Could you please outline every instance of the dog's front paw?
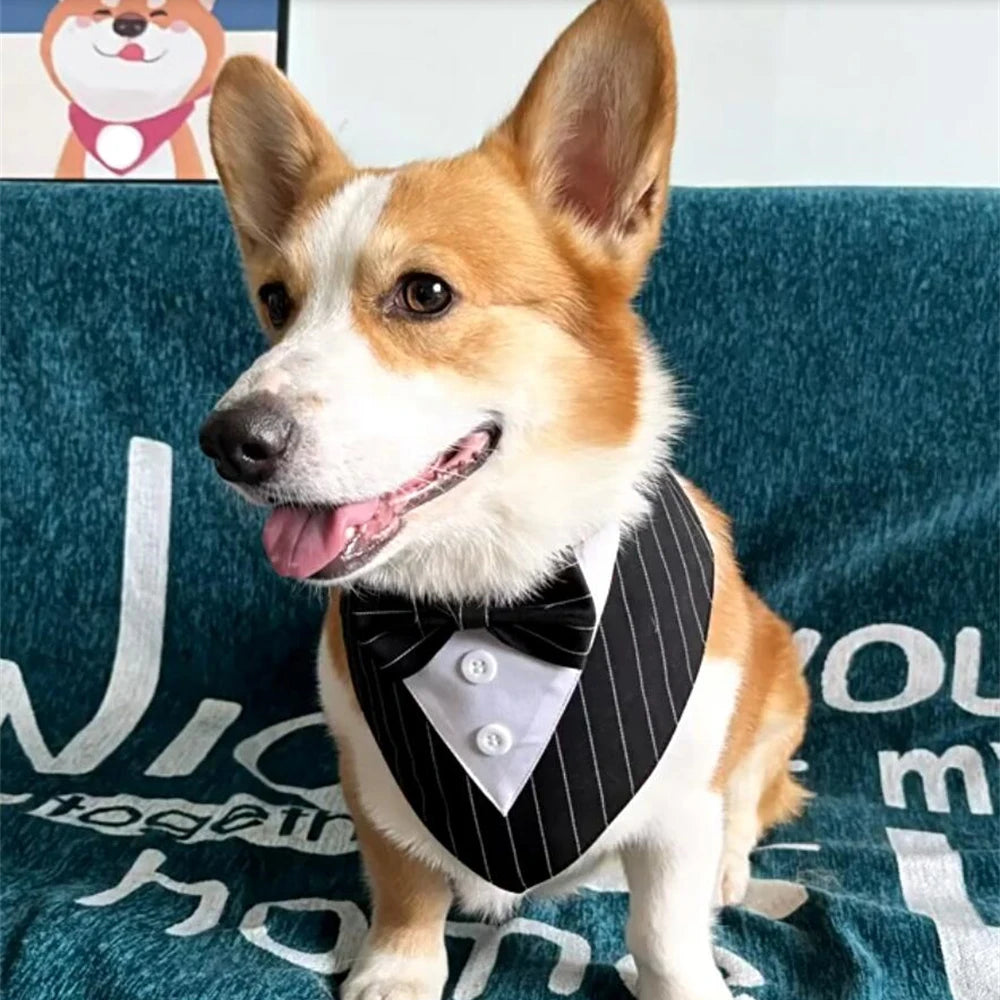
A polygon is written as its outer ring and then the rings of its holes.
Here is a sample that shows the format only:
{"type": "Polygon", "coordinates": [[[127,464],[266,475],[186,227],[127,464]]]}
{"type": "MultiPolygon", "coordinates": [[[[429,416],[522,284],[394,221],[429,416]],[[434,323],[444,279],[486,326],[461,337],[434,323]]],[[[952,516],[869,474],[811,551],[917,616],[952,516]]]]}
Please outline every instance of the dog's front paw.
{"type": "Polygon", "coordinates": [[[726,851],[722,859],[715,902],[717,906],[736,906],[743,902],[746,896],[750,880],[750,863],[748,855],[733,851],[726,851]]]}
{"type": "Polygon", "coordinates": [[[408,956],[376,950],[362,950],[341,990],[341,1000],[440,1000],[447,977],[447,956],[442,944],[440,952],[432,955],[408,956]]]}
{"type": "Polygon", "coordinates": [[[732,994],[713,962],[701,968],[685,965],[672,972],[663,972],[639,967],[637,981],[627,974],[623,977],[638,1000],[732,1000],[732,994]]]}
{"type": "MultiPolygon", "coordinates": [[[[694,986],[672,986],[667,993],[655,995],[658,997],[662,995],[665,1000],[733,1000],[733,995],[720,977],[694,986]]],[[[640,1000],[646,1000],[645,994],[640,994],[640,1000]]],[[[654,1000],[651,994],[650,1000],[654,1000]]]]}
{"type": "Polygon", "coordinates": [[[672,978],[640,977],[637,994],[638,1000],[733,1000],[733,996],[720,974],[697,981],[679,981],[672,978]]]}

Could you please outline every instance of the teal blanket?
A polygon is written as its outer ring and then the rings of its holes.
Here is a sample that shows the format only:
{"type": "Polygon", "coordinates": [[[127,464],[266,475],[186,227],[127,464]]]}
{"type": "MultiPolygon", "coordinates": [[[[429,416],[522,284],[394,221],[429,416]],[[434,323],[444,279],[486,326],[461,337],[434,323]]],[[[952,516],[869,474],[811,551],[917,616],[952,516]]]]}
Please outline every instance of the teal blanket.
{"type": "MultiPolygon", "coordinates": [[[[368,906],[333,749],[318,716],[312,660],[322,608],[318,596],[279,580],[265,565],[257,515],[227,494],[196,446],[197,425],[216,397],[263,346],[247,304],[219,191],[209,186],[18,184],[2,187],[2,428],[2,975],[10,1000],[301,1000],[334,996],[367,926],[368,906]]],[[[816,796],[805,817],[757,850],[748,906],[720,913],[716,953],[736,996],[762,1000],[988,1000],[1000,983],[998,602],[1000,426],[1000,198],[995,192],[867,190],[679,190],[640,307],[683,384],[694,419],[677,463],[732,513],[747,577],[794,626],[816,703],[797,767],[816,796]]],[[[568,902],[529,903],[515,921],[495,928],[455,914],[448,926],[449,997],[531,1000],[563,996],[627,1000],[635,975],[622,938],[627,901],[614,872],[568,902]]]]}

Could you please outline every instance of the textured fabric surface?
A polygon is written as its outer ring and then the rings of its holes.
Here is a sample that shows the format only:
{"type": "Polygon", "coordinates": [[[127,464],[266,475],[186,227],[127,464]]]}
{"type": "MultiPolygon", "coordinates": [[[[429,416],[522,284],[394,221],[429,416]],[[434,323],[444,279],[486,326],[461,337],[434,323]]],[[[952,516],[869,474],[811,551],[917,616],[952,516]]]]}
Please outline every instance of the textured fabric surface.
{"type": "MultiPolygon", "coordinates": [[[[258,516],[227,495],[196,447],[196,428],[213,400],[263,346],[246,302],[221,197],[212,186],[14,185],[2,187],[2,570],[0,639],[3,662],[2,791],[3,987],[11,1000],[303,1000],[334,995],[366,925],[367,905],[329,741],[317,717],[312,657],[322,608],[316,597],[275,577],[260,550],[258,516]]],[[[998,284],[999,198],[992,192],[862,190],[678,191],[641,307],[684,387],[693,419],[677,462],[731,513],[747,577],[795,625],[816,702],[800,763],[816,796],[806,816],[756,853],[749,907],[720,914],[717,955],[737,995],[762,1000],[981,1000],[995,989],[1000,951],[997,844],[998,646],[998,284]]],[[[528,1000],[568,995],[625,1000],[632,975],[622,936],[627,901],[613,872],[600,886],[562,903],[530,903],[516,922],[494,929],[456,915],[449,927],[449,996],[528,1000]]]]}

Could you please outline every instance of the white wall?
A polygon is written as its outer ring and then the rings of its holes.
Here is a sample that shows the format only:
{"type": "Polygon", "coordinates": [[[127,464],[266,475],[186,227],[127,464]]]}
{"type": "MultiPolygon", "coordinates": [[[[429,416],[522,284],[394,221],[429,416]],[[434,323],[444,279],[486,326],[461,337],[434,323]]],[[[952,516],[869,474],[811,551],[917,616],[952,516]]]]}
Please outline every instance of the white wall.
{"type": "MultiPolygon", "coordinates": [[[[673,182],[694,185],[789,184],[1000,185],[1000,2],[983,0],[671,0],[670,5],[678,54],[681,106],[673,182]]],[[[390,165],[413,158],[452,154],[473,144],[512,104],[554,36],[586,5],[585,0],[291,0],[288,72],[330,124],[346,149],[360,163],[390,165]]]]}

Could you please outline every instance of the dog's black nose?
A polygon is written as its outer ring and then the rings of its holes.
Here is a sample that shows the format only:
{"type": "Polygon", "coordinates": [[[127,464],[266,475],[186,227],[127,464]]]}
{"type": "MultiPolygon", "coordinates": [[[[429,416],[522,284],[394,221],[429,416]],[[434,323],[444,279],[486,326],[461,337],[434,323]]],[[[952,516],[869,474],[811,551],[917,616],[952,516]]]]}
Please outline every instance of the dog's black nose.
{"type": "Polygon", "coordinates": [[[270,393],[257,393],[234,407],[213,411],[200,428],[199,441],[202,451],[215,462],[217,471],[226,480],[247,485],[257,485],[270,479],[297,438],[297,424],[277,398],[270,393]]]}
{"type": "Polygon", "coordinates": [[[147,24],[147,20],[142,16],[126,14],[115,18],[112,24],[113,31],[118,35],[127,38],[134,38],[139,36],[146,30],[147,24]]]}

